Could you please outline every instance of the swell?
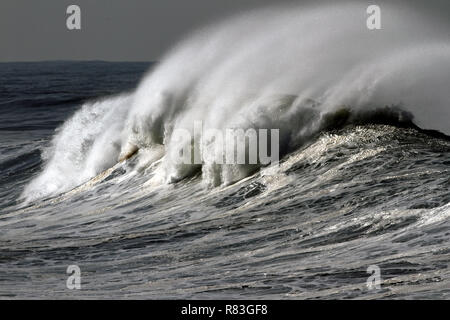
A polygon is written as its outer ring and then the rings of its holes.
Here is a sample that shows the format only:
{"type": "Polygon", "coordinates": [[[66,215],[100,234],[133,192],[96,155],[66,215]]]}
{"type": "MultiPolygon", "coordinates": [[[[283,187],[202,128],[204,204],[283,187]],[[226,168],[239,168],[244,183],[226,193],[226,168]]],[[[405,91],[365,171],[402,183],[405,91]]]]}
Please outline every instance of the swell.
{"type": "Polygon", "coordinates": [[[39,152],[38,150],[33,150],[33,151],[22,153],[0,162],[0,171],[5,174],[2,178],[6,177],[15,172],[27,169],[31,169],[39,165],[40,161],[39,152]]]}
{"type": "MultiPolygon", "coordinates": [[[[83,183],[137,151],[137,167],[141,172],[156,161],[160,161],[151,181],[159,183],[179,181],[200,171],[206,185],[230,184],[253,173],[256,168],[243,165],[223,166],[210,161],[200,165],[180,165],[173,163],[167,155],[184,148],[186,143],[174,140],[173,130],[183,129],[193,133],[193,122],[201,120],[206,129],[224,130],[230,128],[280,129],[280,152],[282,156],[298,148],[321,132],[359,124],[386,124],[419,129],[431,135],[444,137],[449,134],[448,120],[450,116],[448,84],[450,80],[450,44],[446,35],[428,18],[394,5],[383,5],[384,23],[389,29],[373,32],[365,27],[365,6],[355,3],[340,5],[274,7],[244,14],[194,32],[165,55],[162,60],[142,81],[136,90],[131,94],[86,104],[57,131],[51,147],[44,152],[45,168],[24,190],[23,198],[32,200],[69,190],[83,183]]],[[[202,141],[201,148],[209,148],[212,141],[202,141]]]]}

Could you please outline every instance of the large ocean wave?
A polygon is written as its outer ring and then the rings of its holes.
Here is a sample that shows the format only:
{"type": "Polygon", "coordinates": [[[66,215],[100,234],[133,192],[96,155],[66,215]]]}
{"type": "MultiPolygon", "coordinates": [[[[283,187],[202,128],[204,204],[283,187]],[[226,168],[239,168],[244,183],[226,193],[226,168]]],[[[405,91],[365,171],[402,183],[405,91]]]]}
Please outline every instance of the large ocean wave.
{"type": "MultiPolygon", "coordinates": [[[[201,120],[206,128],[224,130],[228,128],[280,128],[280,151],[282,156],[294,151],[322,131],[342,127],[349,124],[384,123],[400,126],[415,126],[449,135],[450,102],[450,42],[447,35],[437,31],[424,42],[420,36],[440,29],[426,18],[392,5],[382,7],[383,28],[374,32],[366,28],[365,6],[353,3],[346,5],[294,6],[270,8],[244,14],[196,31],[168,52],[155,67],[151,69],[134,92],[87,103],[57,131],[50,146],[43,151],[45,162],[44,170],[28,184],[21,196],[29,201],[62,193],[83,184],[138,150],[135,171],[142,172],[150,166],[157,166],[151,181],[162,184],[195,175],[200,171],[206,186],[228,184],[242,179],[254,171],[243,165],[219,165],[209,161],[201,165],[177,165],[166,154],[184,148],[172,135],[175,129],[181,128],[192,131],[194,121],[201,120]]],[[[212,141],[201,141],[205,149],[212,141]]]]}

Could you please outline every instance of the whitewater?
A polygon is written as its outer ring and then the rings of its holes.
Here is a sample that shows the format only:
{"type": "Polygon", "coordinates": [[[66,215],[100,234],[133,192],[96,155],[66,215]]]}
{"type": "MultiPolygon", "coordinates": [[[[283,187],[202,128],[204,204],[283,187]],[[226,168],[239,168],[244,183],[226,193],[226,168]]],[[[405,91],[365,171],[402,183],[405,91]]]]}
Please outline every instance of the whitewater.
{"type": "Polygon", "coordinates": [[[42,107],[23,107],[21,98],[5,96],[1,104],[20,129],[12,129],[7,117],[0,124],[2,132],[0,166],[5,178],[0,181],[0,279],[0,297],[156,298],[449,298],[449,236],[450,92],[450,27],[434,21],[428,16],[397,5],[382,5],[382,30],[368,30],[364,5],[353,2],[346,4],[275,6],[248,12],[211,24],[189,34],[152,66],[77,63],[66,69],[50,64],[36,66],[36,72],[20,73],[2,65],[5,83],[19,83],[17,91],[24,92],[45,70],[56,77],[66,77],[67,83],[54,83],[33,94],[43,100],[42,107]],[[201,121],[206,129],[279,129],[280,164],[274,169],[263,165],[219,164],[209,159],[200,164],[176,164],[168,155],[188,147],[210,150],[213,140],[181,141],[173,137],[178,128],[194,133],[194,121],[201,121]],[[75,264],[83,271],[83,289],[76,292],[65,289],[65,267],[75,264]],[[383,280],[381,289],[369,290],[366,285],[368,266],[379,266],[383,280]],[[79,75],[82,69],[98,91],[94,96],[81,84],[69,88],[68,78],[79,75]],[[18,120],[23,113],[29,112],[29,119],[18,120]],[[103,78],[97,70],[112,74],[103,78]],[[18,130],[30,133],[18,137],[18,130]],[[18,107],[7,108],[18,100],[18,107]]]}

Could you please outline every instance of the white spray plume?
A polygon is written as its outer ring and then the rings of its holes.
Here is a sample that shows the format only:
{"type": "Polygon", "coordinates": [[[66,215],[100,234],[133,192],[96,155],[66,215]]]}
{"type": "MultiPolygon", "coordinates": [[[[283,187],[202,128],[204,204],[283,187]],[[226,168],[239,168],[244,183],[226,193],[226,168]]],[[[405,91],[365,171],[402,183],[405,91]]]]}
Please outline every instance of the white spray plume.
{"type": "MultiPolygon", "coordinates": [[[[414,122],[423,128],[438,130],[449,135],[450,97],[450,43],[447,33],[441,32],[428,18],[392,5],[382,6],[382,30],[368,30],[366,26],[366,6],[356,3],[312,6],[272,7],[240,15],[196,32],[172,49],[146,77],[130,97],[116,98],[85,106],[61,128],[55,137],[45,169],[24,191],[25,198],[33,199],[69,189],[94,176],[115,163],[120,154],[127,154],[131,148],[148,148],[163,144],[166,149],[183,147],[171,140],[171,132],[176,128],[192,129],[194,121],[202,121],[206,128],[279,128],[283,130],[281,144],[293,149],[315,131],[320,130],[322,118],[343,105],[350,106],[355,110],[394,105],[400,105],[414,115],[414,122]],[[280,107],[280,100],[289,95],[295,96],[295,101],[280,107]]],[[[247,168],[238,169],[206,163],[202,167],[203,179],[229,183],[248,174],[247,168]]],[[[192,168],[180,167],[165,159],[159,171],[164,181],[181,179],[192,172],[192,168]]]]}

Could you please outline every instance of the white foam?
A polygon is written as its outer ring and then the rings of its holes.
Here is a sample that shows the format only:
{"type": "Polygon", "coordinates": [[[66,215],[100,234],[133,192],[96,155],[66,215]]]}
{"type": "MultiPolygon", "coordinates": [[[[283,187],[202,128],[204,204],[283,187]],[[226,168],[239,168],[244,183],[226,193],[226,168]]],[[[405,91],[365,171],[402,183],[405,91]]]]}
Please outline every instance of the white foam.
{"type": "MultiPolygon", "coordinates": [[[[416,116],[416,122],[425,128],[436,129],[449,134],[450,102],[450,48],[448,36],[427,18],[395,5],[383,5],[383,30],[369,31],[366,27],[365,5],[354,3],[344,5],[340,4],[322,4],[318,6],[300,6],[274,7],[244,14],[197,31],[169,51],[155,69],[146,76],[132,96],[108,99],[100,102],[87,104],[59,130],[55,137],[43,172],[27,186],[23,195],[28,199],[34,199],[67,190],[94,176],[117,161],[119,154],[126,154],[130,147],[147,148],[164,145],[166,152],[183,147],[170,139],[174,128],[184,128],[192,131],[194,121],[202,121],[207,129],[246,128],[282,128],[282,144],[292,148],[299,144],[309,135],[317,130],[321,115],[345,104],[357,108],[401,104],[416,116]],[[272,97],[282,94],[297,95],[296,102],[281,107],[272,97]],[[309,99],[322,103],[312,108],[309,99]]],[[[225,167],[209,163],[203,166],[203,177],[209,185],[227,184],[246,176],[249,172],[246,166],[225,167]]],[[[157,181],[176,181],[196,171],[196,166],[171,164],[170,157],[163,157],[157,181]]]]}

